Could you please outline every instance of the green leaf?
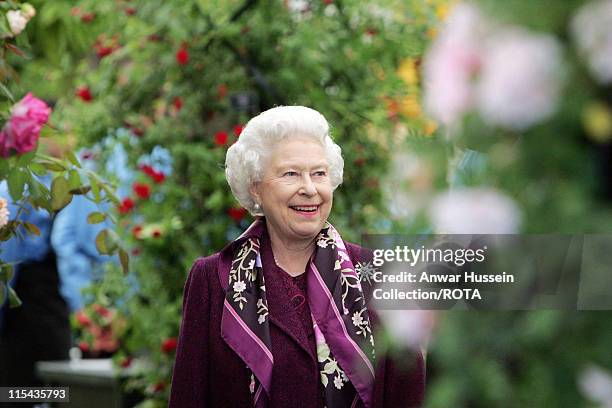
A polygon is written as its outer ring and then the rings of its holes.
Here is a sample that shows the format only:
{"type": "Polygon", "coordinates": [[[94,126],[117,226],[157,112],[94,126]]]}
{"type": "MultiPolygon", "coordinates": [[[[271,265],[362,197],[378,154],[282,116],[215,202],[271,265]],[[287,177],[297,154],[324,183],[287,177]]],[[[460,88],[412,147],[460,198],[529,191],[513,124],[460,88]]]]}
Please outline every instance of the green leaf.
{"type": "MultiPolygon", "coordinates": [[[[9,99],[14,103],[15,101],[14,97],[10,91],[5,85],[0,82],[0,89],[7,97],[9,99]]],[[[2,303],[1,301],[0,303],[2,303]]]]}
{"type": "Polygon", "coordinates": [[[46,175],[47,174],[47,170],[44,165],[41,164],[36,162],[32,162],[28,166],[32,172],[41,177],[46,175]]]}
{"type": "Polygon", "coordinates": [[[121,203],[117,196],[115,195],[113,187],[105,183],[101,185],[103,190],[106,192],[106,198],[110,199],[115,205],[119,206],[121,203]]]}
{"type": "Polygon", "coordinates": [[[109,255],[113,253],[117,249],[119,245],[119,237],[113,230],[105,229],[99,232],[95,241],[97,250],[101,254],[105,255],[109,255]]]}
{"type": "Polygon", "coordinates": [[[16,201],[20,200],[23,194],[24,187],[27,180],[27,174],[23,170],[19,169],[13,169],[8,176],[8,184],[9,192],[13,200],[16,201]]]}
{"type": "Polygon", "coordinates": [[[32,198],[32,202],[33,206],[37,208],[41,207],[48,211],[48,212],[52,212],[51,203],[51,195],[49,189],[45,185],[40,182],[34,177],[32,177],[29,184],[29,190],[31,194],[32,198]]]}
{"type": "Polygon", "coordinates": [[[92,188],[90,185],[84,185],[69,191],[71,194],[76,195],[84,195],[88,193],[92,188]]]}
{"type": "Polygon", "coordinates": [[[72,151],[68,151],[66,154],[66,158],[74,165],[79,168],[81,168],[81,165],[79,161],[75,155],[72,151]]]}
{"type": "MultiPolygon", "coordinates": [[[[9,264],[3,264],[0,269],[0,282],[9,282],[12,278],[14,274],[14,270],[13,265],[9,264]]],[[[0,305],[4,302],[0,301],[0,305]]]]}
{"type": "Polygon", "coordinates": [[[81,185],[81,178],[79,174],[76,170],[73,169],[69,171],[68,176],[68,180],[69,190],[71,191],[80,187],[81,185]]]}
{"type": "Polygon", "coordinates": [[[95,242],[96,247],[99,253],[103,255],[105,255],[109,254],[107,243],[108,237],[107,239],[108,231],[107,229],[100,231],[96,237],[95,242]]]}
{"type": "Polygon", "coordinates": [[[35,158],[36,154],[36,149],[21,155],[18,157],[16,165],[19,167],[24,167],[31,163],[34,158],[35,158]]]}
{"type": "Polygon", "coordinates": [[[106,214],[105,213],[97,212],[93,212],[89,214],[87,218],[87,222],[90,224],[96,224],[104,222],[106,218],[106,214]]]}
{"type": "Polygon", "coordinates": [[[22,303],[21,301],[14,290],[14,289],[9,286],[8,285],[9,303],[9,307],[12,308],[19,307],[22,303]]]}
{"type": "Polygon", "coordinates": [[[10,167],[9,165],[9,161],[7,160],[2,159],[1,161],[0,159],[0,179],[2,179],[6,178],[6,177],[9,172],[10,167]]]}
{"type": "Polygon", "coordinates": [[[122,268],[124,275],[127,275],[129,271],[129,256],[127,252],[122,248],[120,248],[118,252],[119,257],[122,268]]]}
{"type": "Polygon", "coordinates": [[[51,206],[54,211],[59,211],[71,202],[72,196],[69,191],[69,185],[67,180],[62,175],[58,175],[53,181],[51,185],[51,206]]]}
{"type": "Polygon", "coordinates": [[[39,228],[35,225],[31,223],[27,222],[22,222],[23,227],[25,228],[28,233],[33,234],[37,236],[41,236],[41,232],[39,228]]]}

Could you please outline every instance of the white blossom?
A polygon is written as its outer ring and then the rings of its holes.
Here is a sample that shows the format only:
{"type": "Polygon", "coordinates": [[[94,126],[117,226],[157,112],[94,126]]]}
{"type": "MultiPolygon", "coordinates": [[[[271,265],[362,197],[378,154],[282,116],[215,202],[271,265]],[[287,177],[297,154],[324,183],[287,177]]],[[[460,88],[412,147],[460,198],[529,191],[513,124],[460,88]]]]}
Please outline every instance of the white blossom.
{"type": "Polygon", "coordinates": [[[240,293],[246,289],[246,285],[245,282],[241,281],[236,281],[233,286],[234,293],[235,292],[240,293]]]}
{"type": "Polygon", "coordinates": [[[612,82],[612,0],[600,0],[589,2],[584,6],[578,10],[571,22],[571,30],[572,36],[581,54],[587,59],[590,70],[597,80],[603,83],[608,83],[612,82]]]}
{"type": "Polygon", "coordinates": [[[7,200],[3,198],[0,198],[0,228],[1,228],[7,224],[8,222],[9,213],[7,200]]]}
{"type": "Polygon", "coordinates": [[[10,29],[13,34],[16,35],[20,34],[25,28],[27,24],[28,20],[20,11],[16,10],[11,10],[7,12],[6,16],[9,23],[10,29]]]}
{"type": "Polygon", "coordinates": [[[378,313],[381,319],[383,325],[395,341],[408,347],[418,350],[426,345],[429,339],[437,321],[437,316],[435,311],[427,310],[379,310],[378,313]]]}
{"type": "Polygon", "coordinates": [[[563,65],[561,55],[561,47],[554,37],[547,35],[539,35],[517,28],[511,28],[497,33],[489,42],[483,59],[480,77],[476,90],[478,108],[484,120],[490,124],[512,129],[523,130],[548,118],[555,112],[560,94],[563,74],[561,69],[563,65]]]}
{"type": "Polygon", "coordinates": [[[452,234],[510,234],[518,232],[521,222],[521,213],[516,203],[509,197],[495,190],[480,188],[465,188],[450,191],[442,194],[435,199],[430,209],[430,218],[437,233],[452,234]]]}
{"type": "Polygon", "coordinates": [[[612,375],[598,367],[594,366],[590,366],[582,372],[578,379],[579,388],[580,388],[584,395],[594,402],[599,404],[603,408],[612,408],[612,375]]]}

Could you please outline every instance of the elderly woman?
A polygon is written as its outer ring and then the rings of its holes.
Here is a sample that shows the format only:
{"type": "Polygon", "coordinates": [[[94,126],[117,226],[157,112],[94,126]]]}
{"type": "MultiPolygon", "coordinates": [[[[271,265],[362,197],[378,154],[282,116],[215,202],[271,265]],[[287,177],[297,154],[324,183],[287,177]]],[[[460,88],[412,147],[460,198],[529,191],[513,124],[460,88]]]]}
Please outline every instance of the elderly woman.
{"type": "Polygon", "coordinates": [[[366,302],[372,289],[361,282],[355,267],[368,256],[360,247],[343,241],[338,232],[328,221],[333,201],[333,192],[342,183],[343,163],[340,147],[332,141],[326,119],[314,109],[297,106],[271,108],[250,120],[237,143],[228,149],[226,160],[226,176],[235,198],[257,218],[244,233],[220,252],[195,262],[185,285],[183,316],[173,377],[170,407],[380,407],[420,407],[424,392],[424,365],[420,353],[412,354],[399,365],[385,355],[375,355],[377,318],[366,302]]]}

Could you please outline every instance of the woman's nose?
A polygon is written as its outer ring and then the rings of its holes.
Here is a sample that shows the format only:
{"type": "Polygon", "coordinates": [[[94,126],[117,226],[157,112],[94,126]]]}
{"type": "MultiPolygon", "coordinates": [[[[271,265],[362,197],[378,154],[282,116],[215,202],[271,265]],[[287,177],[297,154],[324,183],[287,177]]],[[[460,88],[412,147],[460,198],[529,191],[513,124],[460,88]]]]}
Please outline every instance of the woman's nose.
{"type": "Polygon", "coordinates": [[[317,190],[315,185],[312,180],[309,174],[307,174],[302,177],[302,185],[300,189],[300,193],[305,195],[312,196],[317,194],[317,190]]]}

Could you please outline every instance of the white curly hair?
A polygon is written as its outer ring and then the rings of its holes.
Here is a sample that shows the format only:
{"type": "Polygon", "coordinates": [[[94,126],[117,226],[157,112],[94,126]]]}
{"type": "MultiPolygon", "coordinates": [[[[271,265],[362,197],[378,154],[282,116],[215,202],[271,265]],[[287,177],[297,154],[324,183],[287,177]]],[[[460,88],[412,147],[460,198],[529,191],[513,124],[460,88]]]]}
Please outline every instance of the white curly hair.
{"type": "Polygon", "coordinates": [[[334,190],[342,183],[344,161],[341,154],[341,148],[333,140],[330,135],[330,127],[324,116],[316,110],[302,106],[279,106],[263,112],[251,119],[244,128],[237,142],[228,149],[226,156],[225,170],[226,178],[233,194],[240,204],[253,215],[263,215],[262,210],[257,211],[255,207],[256,202],[249,192],[250,185],[255,182],[261,181],[270,155],[279,142],[290,137],[301,136],[311,137],[320,142],[325,149],[329,167],[329,177],[334,190]]]}

